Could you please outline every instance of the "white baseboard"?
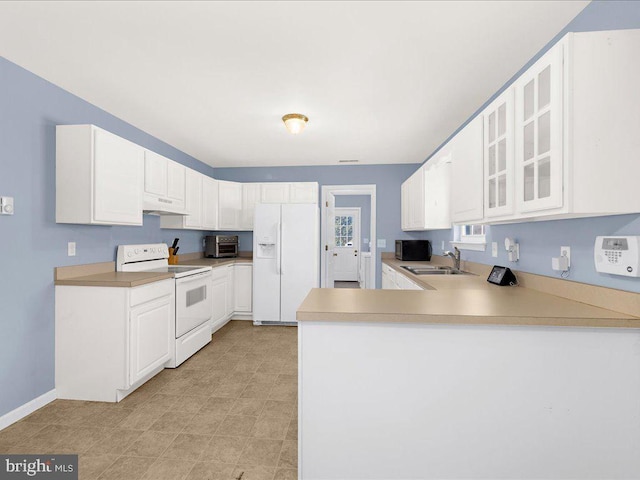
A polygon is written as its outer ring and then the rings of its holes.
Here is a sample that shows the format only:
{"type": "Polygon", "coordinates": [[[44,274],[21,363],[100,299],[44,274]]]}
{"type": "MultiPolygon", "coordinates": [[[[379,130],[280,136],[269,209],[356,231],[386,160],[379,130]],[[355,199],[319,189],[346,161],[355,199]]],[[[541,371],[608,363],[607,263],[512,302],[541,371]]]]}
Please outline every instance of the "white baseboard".
{"type": "Polygon", "coordinates": [[[252,321],[253,317],[253,315],[251,314],[234,314],[231,318],[231,320],[237,320],[248,321],[252,321]]]}
{"type": "Polygon", "coordinates": [[[44,394],[15,409],[0,417],[0,430],[1,430],[11,425],[51,402],[57,398],[56,391],[57,390],[53,389],[44,394]]]}

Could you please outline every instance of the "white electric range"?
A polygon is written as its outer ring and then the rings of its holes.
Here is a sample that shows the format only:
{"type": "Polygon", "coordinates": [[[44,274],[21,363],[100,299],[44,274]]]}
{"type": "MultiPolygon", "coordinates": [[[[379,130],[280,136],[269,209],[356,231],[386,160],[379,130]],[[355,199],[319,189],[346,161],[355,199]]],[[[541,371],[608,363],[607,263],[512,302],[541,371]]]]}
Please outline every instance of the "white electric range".
{"type": "Polygon", "coordinates": [[[124,272],[150,272],[173,273],[175,281],[175,352],[173,360],[167,365],[174,369],[211,341],[211,320],[213,309],[211,290],[212,286],[212,268],[207,266],[177,266],[168,264],[168,246],[164,244],[144,244],[140,245],[118,245],[116,264],[116,270],[124,272]]]}

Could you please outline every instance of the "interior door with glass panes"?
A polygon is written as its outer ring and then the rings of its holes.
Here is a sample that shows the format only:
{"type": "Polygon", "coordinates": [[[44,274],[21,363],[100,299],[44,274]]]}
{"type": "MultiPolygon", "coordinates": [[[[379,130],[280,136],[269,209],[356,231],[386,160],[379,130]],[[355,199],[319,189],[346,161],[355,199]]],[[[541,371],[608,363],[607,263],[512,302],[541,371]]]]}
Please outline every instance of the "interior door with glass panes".
{"type": "Polygon", "coordinates": [[[517,187],[516,192],[518,211],[527,212],[557,208],[563,206],[562,176],[563,178],[562,127],[563,109],[562,100],[563,54],[564,44],[560,43],[548,52],[525,73],[515,84],[516,174],[517,187]]]}
{"type": "Polygon", "coordinates": [[[334,281],[358,281],[360,238],[360,208],[335,208],[334,221],[334,229],[335,241],[334,254],[335,252],[333,273],[334,281]]]}
{"type": "Polygon", "coordinates": [[[513,89],[508,89],[484,110],[484,171],[485,185],[484,190],[485,206],[485,216],[490,217],[499,217],[511,215],[514,211],[513,189],[514,185],[513,151],[514,145],[513,122],[513,89]]]}

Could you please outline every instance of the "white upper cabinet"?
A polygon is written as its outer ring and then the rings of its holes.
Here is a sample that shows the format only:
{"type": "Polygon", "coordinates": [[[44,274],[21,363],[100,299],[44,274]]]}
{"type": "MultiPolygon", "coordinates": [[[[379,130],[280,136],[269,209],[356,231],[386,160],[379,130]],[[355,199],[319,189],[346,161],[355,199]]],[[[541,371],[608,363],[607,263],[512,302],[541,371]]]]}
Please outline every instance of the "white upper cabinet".
{"type": "Polygon", "coordinates": [[[401,230],[405,231],[409,230],[410,226],[409,215],[409,180],[406,181],[401,184],[401,230]]]}
{"type": "Polygon", "coordinates": [[[145,149],[144,176],[144,209],[148,211],[160,211],[176,213],[183,213],[185,208],[186,171],[186,167],[151,151],[145,149]]]}
{"type": "Polygon", "coordinates": [[[563,153],[562,148],[563,126],[563,100],[562,96],[563,76],[563,59],[565,42],[560,42],[553,47],[519,78],[514,84],[515,96],[515,145],[516,195],[518,212],[526,212],[553,209],[563,206],[563,153]]]}
{"type": "Polygon", "coordinates": [[[118,225],[142,225],[144,154],[144,149],[128,141],[92,125],[72,125],[56,127],[56,223],[118,225]]]}
{"type": "Polygon", "coordinates": [[[182,203],[184,209],[184,205],[186,190],[186,167],[172,160],[168,160],[167,167],[167,197],[172,200],[177,204],[182,203]]]}
{"type": "Polygon", "coordinates": [[[202,209],[202,228],[208,230],[215,230],[218,228],[219,220],[219,182],[211,177],[203,176],[202,209]]]}
{"type": "Polygon", "coordinates": [[[242,186],[242,202],[241,223],[240,228],[243,230],[253,230],[254,217],[256,204],[260,203],[261,197],[261,183],[244,183],[242,186]]]}
{"type": "Polygon", "coordinates": [[[406,231],[417,230],[424,230],[425,195],[424,182],[424,167],[421,167],[410,177],[403,183],[401,193],[402,229],[406,231]]]}
{"type": "MultiPolygon", "coordinates": [[[[537,219],[571,218],[640,212],[640,197],[637,193],[637,180],[640,176],[640,163],[636,160],[640,147],[640,117],[637,113],[637,89],[640,79],[640,30],[619,30],[613,31],[574,33],[567,34],[520,77],[508,91],[514,90],[514,117],[510,122],[508,102],[506,112],[506,189],[502,189],[499,143],[500,139],[499,116],[496,136],[485,130],[485,222],[510,222],[537,219]],[[514,128],[514,168],[510,170],[509,126],[514,128]],[[498,142],[498,147],[493,168],[491,148],[498,142]],[[513,193],[514,207],[508,208],[511,198],[510,187],[513,193]],[[504,203],[501,197],[503,190],[507,195],[504,203]]],[[[495,101],[485,114],[485,129],[489,128],[489,114],[499,111],[495,101]]]]}
{"type": "Polygon", "coordinates": [[[298,182],[290,184],[290,203],[305,203],[318,204],[318,183],[314,182],[298,182]]]}
{"type": "Polygon", "coordinates": [[[482,221],[484,210],[483,188],[484,182],[479,181],[484,176],[483,155],[483,117],[480,115],[463,128],[450,142],[450,153],[452,162],[451,169],[451,176],[454,181],[451,182],[451,222],[459,224],[477,223],[482,221]]]}
{"type": "Polygon", "coordinates": [[[441,229],[451,228],[450,205],[450,171],[451,163],[449,150],[445,147],[403,183],[401,191],[401,212],[402,230],[407,231],[441,229]]]}
{"type": "Polygon", "coordinates": [[[187,213],[184,224],[188,228],[200,229],[202,225],[202,191],[203,175],[196,171],[189,169],[186,173],[186,205],[185,212],[187,213]]]}
{"type": "Polygon", "coordinates": [[[275,182],[273,183],[263,183],[261,189],[261,203],[290,203],[290,183],[275,182]]]}
{"type": "Polygon", "coordinates": [[[451,153],[441,156],[436,163],[432,160],[427,163],[424,168],[424,208],[423,229],[428,230],[443,229],[447,229],[451,228],[451,215],[450,196],[451,174],[451,153]]]}
{"type": "Polygon", "coordinates": [[[612,31],[578,33],[570,34],[567,43],[568,54],[564,63],[568,64],[569,80],[565,76],[564,89],[572,93],[569,99],[565,99],[565,142],[570,141],[570,148],[566,149],[568,157],[564,165],[564,172],[569,178],[565,195],[569,209],[580,214],[635,213],[640,212],[640,197],[638,190],[640,175],[640,117],[638,105],[638,89],[640,82],[640,30],[618,30],[612,31]]]}
{"type": "Polygon", "coordinates": [[[514,110],[513,99],[513,89],[509,88],[485,109],[482,114],[484,127],[484,215],[489,218],[507,217],[513,214],[514,210],[514,150],[513,114],[514,110]]]}
{"type": "Polygon", "coordinates": [[[185,175],[185,207],[184,211],[185,215],[162,215],[160,222],[161,228],[182,229],[189,229],[200,230],[205,229],[203,226],[203,182],[209,178],[194,170],[186,168],[185,175]]]}
{"type": "Polygon", "coordinates": [[[218,228],[221,230],[235,230],[240,229],[240,221],[242,209],[242,183],[226,181],[218,181],[219,185],[219,209],[218,228]]]}

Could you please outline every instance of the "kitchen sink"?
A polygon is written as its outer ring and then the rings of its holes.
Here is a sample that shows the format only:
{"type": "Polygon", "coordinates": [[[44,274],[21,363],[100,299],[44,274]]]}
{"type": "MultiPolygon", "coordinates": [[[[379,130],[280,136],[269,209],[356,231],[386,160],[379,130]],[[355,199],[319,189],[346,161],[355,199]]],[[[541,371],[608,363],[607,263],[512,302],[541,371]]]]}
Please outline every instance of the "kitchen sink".
{"type": "Polygon", "coordinates": [[[416,275],[450,275],[465,274],[469,275],[469,273],[461,271],[449,266],[402,266],[400,267],[416,275]]]}

